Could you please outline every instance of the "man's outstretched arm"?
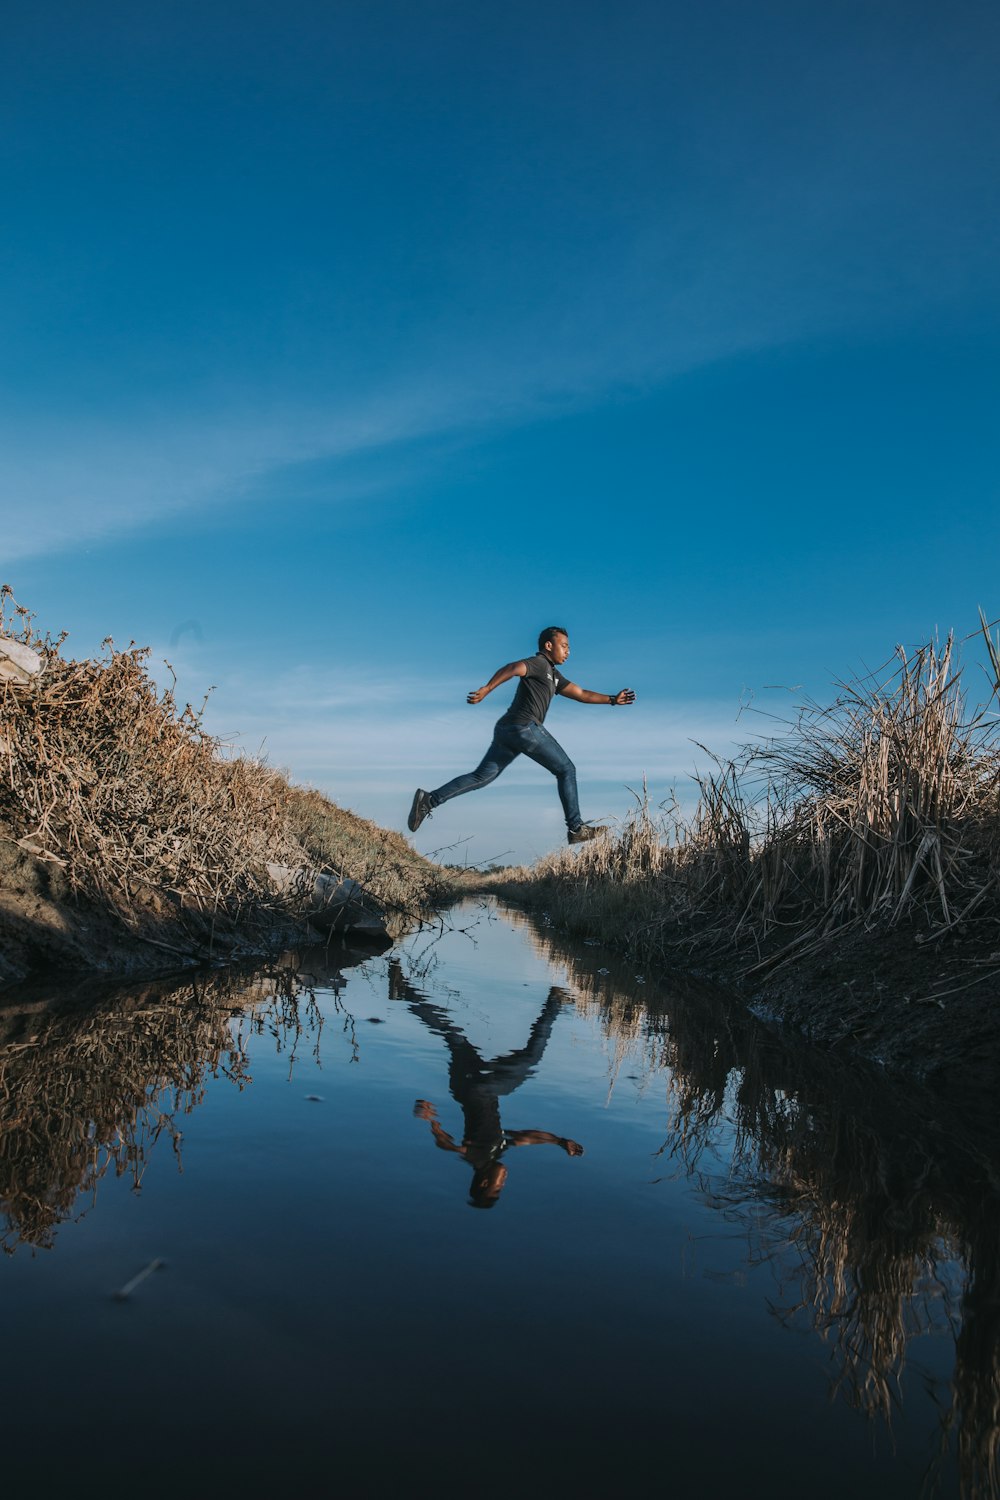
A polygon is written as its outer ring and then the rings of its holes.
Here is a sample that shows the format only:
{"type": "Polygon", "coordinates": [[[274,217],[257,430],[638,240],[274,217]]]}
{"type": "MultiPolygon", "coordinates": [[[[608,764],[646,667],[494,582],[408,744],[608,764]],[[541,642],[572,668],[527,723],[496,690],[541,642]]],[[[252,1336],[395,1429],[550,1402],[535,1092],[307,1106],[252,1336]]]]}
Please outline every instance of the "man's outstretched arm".
{"type": "Polygon", "coordinates": [[[427,1120],[430,1124],[431,1131],[435,1142],[439,1149],[465,1155],[465,1147],[457,1145],[451,1135],[445,1131],[438,1121],[435,1107],[427,1101],[418,1099],[415,1104],[413,1112],[416,1118],[427,1120]]]}
{"type": "Polygon", "coordinates": [[[500,668],[491,678],[487,684],[467,694],[467,703],[472,704],[478,704],[493,690],[516,677],[525,677],[527,670],[527,663],[523,659],[508,664],[500,668]]]}
{"type": "Polygon", "coordinates": [[[580,687],[574,683],[567,683],[560,691],[560,695],[583,703],[622,706],[634,704],[636,695],[632,689],[624,688],[613,695],[589,690],[580,687]]]}
{"type": "Polygon", "coordinates": [[[554,1144],[560,1146],[569,1156],[583,1156],[584,1148],[578,1143],[568,1138],[559,1137],[549,1132],[535,1130],[505,1131],[507,1143],[516,1147],[543,1144],[554,1144]]]}

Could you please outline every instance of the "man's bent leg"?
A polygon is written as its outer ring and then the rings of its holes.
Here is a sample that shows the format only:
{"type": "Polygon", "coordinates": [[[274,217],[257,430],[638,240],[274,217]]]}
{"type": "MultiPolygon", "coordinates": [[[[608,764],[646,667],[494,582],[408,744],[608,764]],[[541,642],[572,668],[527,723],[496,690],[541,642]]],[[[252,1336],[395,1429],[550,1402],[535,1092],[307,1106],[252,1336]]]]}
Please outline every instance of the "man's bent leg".
{"type": "Polygon", "coordinates": [[[522,737],[521,752],[556,776],[559,796],[566,819],[567,829],[571,832],[579,828],[582,822],[579,805],[575,766],[567,754],[550,733],[540,725],[532,724],[525,727],[522,737]]]}
{"type": "Polygon", "coordinates": [[[491,745],[477,768],[472,772],[457,777],[428,794],[431,808],[435,808],[444,802],[460,795],[480,788],[495,780],[520,752],[515,748],[504,744],[496,734],[491,745]]]}

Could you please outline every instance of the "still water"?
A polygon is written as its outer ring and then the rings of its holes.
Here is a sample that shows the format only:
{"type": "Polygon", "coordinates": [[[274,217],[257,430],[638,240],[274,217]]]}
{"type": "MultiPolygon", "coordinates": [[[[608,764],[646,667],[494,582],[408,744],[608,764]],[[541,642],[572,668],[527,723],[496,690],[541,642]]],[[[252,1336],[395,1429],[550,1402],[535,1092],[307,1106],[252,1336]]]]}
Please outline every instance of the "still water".
{"type": "Polygon", "coordinates": [[[367,1495],[440,1491],[565,1496],[653,1486],[679,1496],[993,1496],[1000,1415],[1000,1155],[989,1110],[889,1087],[877,1074],[792,1046],[703,989],[655,984],[593,946],[571,946],[516,912],[484,903],[452,911],[443,933],[421,932],[379,958],[309,952],[255,975],[228,973],[82,998],[40,994],[0,1012],[0,1200],[4,1479],[54,1493],[66,1485],[128,1494],[272,1494],[296,1484],[367,1495]]]}

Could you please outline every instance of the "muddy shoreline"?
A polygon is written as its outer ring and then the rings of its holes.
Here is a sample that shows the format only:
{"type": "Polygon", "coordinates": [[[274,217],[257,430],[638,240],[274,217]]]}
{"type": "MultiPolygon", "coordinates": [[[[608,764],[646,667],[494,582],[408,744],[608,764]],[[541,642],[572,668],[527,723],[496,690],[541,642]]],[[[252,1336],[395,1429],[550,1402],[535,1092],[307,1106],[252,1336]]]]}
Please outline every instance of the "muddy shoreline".
{"type": "Polygon", "coordinates": [[[897,1073],[917,1079],[989,1089],[1000,1079],[1000,964],[990,946],[975,939],[956,940],[948,950],[936,951],[910,930],[867,932],[861,929],[832,940],[826,948],[756,983],[751,979],[736,980],[736,991],[757,1017],[784,1026],[824,1049],[853,1053],[897,1073]]]}
{"type": "Polygon", "coordinates": [[[407,923],[368,898],[358,905],[359,928],[343,924],[339,931],[315,926],[316,914],[305,900],[247,902],[238,913],[205,910],[170,899],[170,895],[147,888],[136,890],[131,931],[115,909],[81,892],[70,890],[59,871],[21,852],[15,862],[8,859],[5,882],[0,887],[0,1006],[34,985],[61,979],[71,986],[86,982],[142,980],[189,971],[267,960],[289,949],[310,947],[321,941],[340,949],[346,943],[378,952],[388,946],[397,927],[401,932],[407,923]]]}

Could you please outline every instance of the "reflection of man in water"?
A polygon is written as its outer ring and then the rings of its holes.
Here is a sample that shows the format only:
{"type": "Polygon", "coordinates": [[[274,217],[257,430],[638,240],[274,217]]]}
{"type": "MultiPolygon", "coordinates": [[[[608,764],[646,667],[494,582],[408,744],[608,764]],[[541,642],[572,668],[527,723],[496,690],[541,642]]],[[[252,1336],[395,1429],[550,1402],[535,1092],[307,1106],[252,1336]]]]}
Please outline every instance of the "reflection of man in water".
{"type": "Polygon", "coordinates": [[[542,1011],[533,1024],[525,1046],[486,1062],[445,1010],[432,1003],[404,980],[397,960],[390,961],[389,998],[407,1000],[410,1010],[433,1032],[444,1039],[450,1053],[449,1084],[451,1094],[463,1110],[464,1125],[461,1145],[441,1127],[435,1107],[426,1100],[418,1100],[413,1110],[417,1118],[428,1120],[436,1146],[461,1156],[473,1170],[469,1203],[478,1208],[492,1208],[498,1199],[508,1175],[502,1158],[511,1147],[545,1144],[559,1145],[570,1157],[583,1155],[583,1147],[573,1140],[535,1129],[510,1131],[502,1128],[498,1098],[513,1093],[536,1069],[546,1048],[557,1013],[571,998],[560,988],[552,986],[542,1011]]]}

